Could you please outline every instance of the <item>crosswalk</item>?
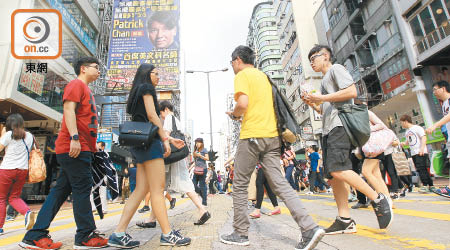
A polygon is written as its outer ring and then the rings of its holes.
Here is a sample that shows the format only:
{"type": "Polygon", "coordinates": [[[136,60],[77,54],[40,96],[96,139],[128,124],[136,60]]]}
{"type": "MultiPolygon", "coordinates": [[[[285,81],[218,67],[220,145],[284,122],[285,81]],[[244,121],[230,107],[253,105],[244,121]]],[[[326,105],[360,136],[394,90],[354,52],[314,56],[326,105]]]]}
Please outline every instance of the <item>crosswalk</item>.
{"type": "MultiPolygon", "coordinates": [[[[450,249],[450,239],[448,235],[450,228],[450,202],[444,198],[431,194],[422,194],[412,193],[406,198],[395,201],[396,209],[394,209],[395,219],[393,225],[387,230],[378,230],[376,219],[371,208],[352,210],[352,216],[357,222],[357,233],[353,236],[364,242],[389,246],[385,249],[450,249]]],[[[316,222],[323,227],[328,227],[334,220],[337,210],[332,194],[320,194],[307,196],[300,193],[299,197],[316,222]]],[[[76,228],[72,209],[59,211],[52,224],[50,230],[53,239],[68,242],[72,241],[76,228]]],[[[16,220],[7,222],[4,226],[5,234],[0,236],[0,250],[18,249],[18,244],[22,239],[25,233],[23,216],[19,216],[16,220]]],[[[102,221],[96,214],[95,218],[98,229],[105,232],[113,230],[121,215],[124,204],[115,203],[108,206],[108,212],[102,221]]],[[[187,208],[182,205],[190,200],[185,198],[179,200],[174,210],[187,208]]],[[[342,236],[328,236],[323,239],[329,242],[340,240],[342,236]]],[[[288,209],[280,203],[282,214],[289,215],[288,209]]],[[[272,209],[271,204],[265,201],[262,209],[272,209]]],[[[137,214],[134,219],[142,219],[149,214],[137,214]]],[[[272,220],[281,220],[282,217],[273,216],[272,220]]],[[[232,211],[231,204],[228,211],[232,211]]],[[[346,236],[347,241],[352,241],[346,236]]],[[[141,249],[146,249],[144,245],[141,249]]]]}

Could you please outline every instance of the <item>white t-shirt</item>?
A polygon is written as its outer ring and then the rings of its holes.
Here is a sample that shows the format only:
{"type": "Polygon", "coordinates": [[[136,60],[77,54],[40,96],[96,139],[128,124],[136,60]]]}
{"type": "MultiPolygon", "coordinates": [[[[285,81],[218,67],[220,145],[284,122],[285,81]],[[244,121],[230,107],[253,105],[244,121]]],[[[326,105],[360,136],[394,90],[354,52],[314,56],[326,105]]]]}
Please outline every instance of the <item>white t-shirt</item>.
{"type": "MultiPolygon", "coordinates": [[[[163,129],[166,131],[172,132],[172,114],[168,114],[164,120],[163,129]]],[[[180,123],[180,121],[175,117],[174,116],[177,130],[181,131],[182,129],[180,123]]]]}
{"type": "Polygon", "coordinates": [[[8,131],[0,138],[0,142],[5,148],[5,155],[1,164],[0,169],[28,169],[28,153],[24,141],[28,147],[30,151],[32,146],[33,141],[33,137],[31,133],[27,132],[24,140],[16,140],[12,139],[12,131],[8,131]]]}
{"type": "MultiPolygon", "coordinates": [[[[420,149],[421,145],[421,138],[426,135],[425,131],[422,127],[415,125],[412,126],[412,127],[407,130],[405,134],[406,138],[408,141],[411,151],[411,156],[413,156],[419,154],[420,149]]],[[[424,152],[426,155],[428,152],[427,148],[425,145],[424,152]]]]}

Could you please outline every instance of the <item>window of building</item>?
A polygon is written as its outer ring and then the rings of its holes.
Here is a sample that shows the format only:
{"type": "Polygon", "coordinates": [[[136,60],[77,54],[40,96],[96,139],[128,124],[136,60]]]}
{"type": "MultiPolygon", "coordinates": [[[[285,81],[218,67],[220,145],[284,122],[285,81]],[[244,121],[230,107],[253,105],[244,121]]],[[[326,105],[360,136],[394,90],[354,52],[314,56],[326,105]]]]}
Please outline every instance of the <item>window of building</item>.
{"type": "Polygon", "coordinates": [[[350,38],[348,34],[348,29],[346,29],[337,39],[335,43],[336,45],[336,51],[338,51],[344,47],[346,45],[350,38]]]}
{"type": "Polygon", "coordinates": [[[19,81],[18,87],[18,91],[47,106],[57,111],[62,113],[63,109],[63,105],[62,100],[64,87],[67,85],[68,81],[67,81],[48,68],[47,73],[26,73],[26,63],[30,61],[28,61],[24,63],[19,81]]]}
{"type": "Polygon", "coordinates": [[[450,16],[450,0],[445,0],[445,4],[447,9],[447,12],[450,16]]]}
{"type": "Polygon", "coordinates": [[[77,4],[73,1],[69,1],[57,0],[59,2],[63,4],[64,6],[75,19],[81,26],[81,27],[86,33],[89,37],[90,39],[95,40],[97,35],[97,33],[89,22],[87,17],[83,15],[80,9],[77,4]]]}
{"type": "Polygon", "coordinates": [[[409,22],[416,42],[417,42],[421,41],[424,37],[424,34],[419,21],[419,17],[417,16],[416,16],[409,22]]]}
{"type": "Polygon", "coordinates": [[[370,0],[372,1],[367,1],[366,0],[367,4],[363,11],[366,19],[367,20],[377,11],[384,2],[384,0],[370,0]]]}
{"type": "MultiPolygon", "coordinates": [[[[449,25],[449,20],[450,18],[447,14],[444,8],[443,8],[441,0],[434,0],[430,5],[431,10],[437,26],[440,27],[445,27],[449,25]]],[[[441,37],[446,37],[445,30],[443,29],[439,29],[441,37]]]]}

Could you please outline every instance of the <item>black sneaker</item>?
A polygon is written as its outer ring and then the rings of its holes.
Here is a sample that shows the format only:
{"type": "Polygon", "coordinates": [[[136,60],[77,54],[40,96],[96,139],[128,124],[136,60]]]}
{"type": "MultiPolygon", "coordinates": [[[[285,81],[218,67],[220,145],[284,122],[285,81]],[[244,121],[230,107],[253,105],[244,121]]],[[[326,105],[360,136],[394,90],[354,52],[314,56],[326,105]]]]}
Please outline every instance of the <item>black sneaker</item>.
{"type": "Polygon", "coordinates": [[[153,222],[148,222],[140,221],[142,222],[137,222],[136,225],[141,228],[155,228],[157,223],[155,222],[157,221],[153,222]]]}
{"type": "Polygon", "coordinates": [[[178,230],[172,230],[169,235],[169,236],[166,237],[162,234],[161,233],[160,244],[162,246],[185,246],[190,244],[191,243],[191,239],[187,237],[182,236],[179,232],[178,230]]]}
{"type": "Polygon", "coordinates": [[[356,233],[356,224],[354,220],[352,219],[347,223],[343,221],[338,217],[336,217],[336,219],[332,225],[326,229],[325,230],[325,234],[328,235],[341,234],[345,234],[356,233]]]}
{"type": "Polygon", "coordinates": [[[363,204],[359,202],[357,203],[351,207],[352,209],[367,208],[368,208],[368,204],[363,204]]]}
{"type": "Polygon", "coordinates": [[[228,235],[221,235],[220,238],[221,242],[227,244],[243,246],[248,246],[250,243],[248,237],[248,236],[239,235],[238,233],[234,232],[228,235]]]}
{"type": "Polygon", "coordinates": [[[380,229],[384,229],[388,227],[390,227],[389,226],[393,220],[394,214],[393,214],[391,202],[389,200],[384,194],[380,193],[379,198],[374,201],[371,202],[372,205],[375,213],[377,217],[380,229]]]}
{"type": "Polygon", "coordinates": [[[150,211],[150,210],[149,206],[144,205],[141,209],[138,210],[139,213],[144,213],[148,211],[150,211]]]}
{"type": "Polygon", "coordinates": [[[408,189],[407,188],[403,188],[399,196],[403,198],[404,197],[406,197],[406,193],[408,189]]]}
{"type": "Polygon", "coordinates": [[[303,232],[300,238],[299,242],[295,248],[295,250],[307,250],[314,249],[321,240],[325,234],[325,231],[321,228],[318,226],[310,230],[303,232]]]}
{"type": "Polygon", "coordinates": [[[176,198],[172,198],[172,200],[170,202],[170,208],[168,209],[173,209],[175,207],[176,203],[176,198]]]}
{"type": "Polygon", "coordinates": [[[108,245],[111,246],[119,248],[128,249],[137,247],[141,244],[140,243],[139,241],[133,241],[131,236],[128,234],[126,232],[124,236],[119,236],[115,233],[112,233],[108,241],[108,245]]]}

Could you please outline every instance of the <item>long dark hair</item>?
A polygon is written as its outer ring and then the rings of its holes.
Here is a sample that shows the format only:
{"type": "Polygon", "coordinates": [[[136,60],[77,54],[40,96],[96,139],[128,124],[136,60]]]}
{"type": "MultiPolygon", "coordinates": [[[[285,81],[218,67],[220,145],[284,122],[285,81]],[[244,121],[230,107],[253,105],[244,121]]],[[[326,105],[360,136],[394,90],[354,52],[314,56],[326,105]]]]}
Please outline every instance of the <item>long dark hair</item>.
{"type": "Polygon", "coordinates": [[[136,72],[127,102],[127,108],[126,110],[128,114],[133,114],[136,107],[135,107],[137,103],[136,98],[139,98],[136,96],[138,91],[139,87],[145,84],[152,84],[150,76],[150,72],[156,67],[154,65],[145,63],[140,65],[136,72]]]}
{"type": "Polygon", "coordinates": [[[12,131],[12,135],[11,135],[14,140],[20,140],[25,138],[24,121],[23,117],[19,114],[18,113],[14,113],[14,114],[9,115],[6,121],[5,128],[6,126],[6,131],[12,131]]]}

